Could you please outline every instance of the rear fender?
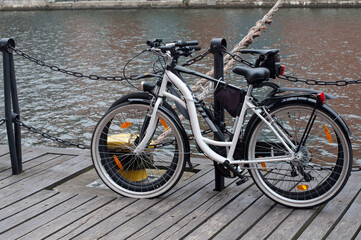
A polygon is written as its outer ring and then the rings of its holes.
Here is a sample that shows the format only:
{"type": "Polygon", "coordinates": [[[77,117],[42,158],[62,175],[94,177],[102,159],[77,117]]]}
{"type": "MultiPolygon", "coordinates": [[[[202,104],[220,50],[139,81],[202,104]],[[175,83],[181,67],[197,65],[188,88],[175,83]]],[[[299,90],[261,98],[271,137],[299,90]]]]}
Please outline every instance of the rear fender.
{"type": "MultiPolygon", "coordinates": [[[[269,109],[272,110],[272,108],[279,104],[296,102],[300,102],[305,104],[314,106],[320,103],[317,103],[316,96],[316,91],[308,93],[293,94],[287,95],[280,95],[278,96],[276,95],[270,98],[266,99],[259,105],[264,106],[265,106],[269,109]]],[[[349,129],[346,123],[339,114],[335,111],[329,106],[327,104],[323,103],[323,104],[319,106],[326,112],[330,114],[334,120],[335,121],[336,121],[342,126],[344,130],[348,135],[348,136],[353,138],[357,140],[357,137],[354,136],[349,129]]],[[[256,116],[253,116],[251,120],[255,120],[256,116]]]]}

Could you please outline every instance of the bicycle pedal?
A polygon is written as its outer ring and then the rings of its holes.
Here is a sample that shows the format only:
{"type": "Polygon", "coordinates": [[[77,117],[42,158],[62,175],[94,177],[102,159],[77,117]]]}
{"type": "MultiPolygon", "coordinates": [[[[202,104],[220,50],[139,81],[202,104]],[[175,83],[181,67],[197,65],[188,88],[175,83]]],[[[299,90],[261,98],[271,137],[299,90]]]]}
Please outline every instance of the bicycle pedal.
{"type": "Polygon", "coordinates": [[[244,178],[242,178],[236,182],[237,187],[238,186],[248,181],[250,179],[248,177],[242,176],[244,178]]]}

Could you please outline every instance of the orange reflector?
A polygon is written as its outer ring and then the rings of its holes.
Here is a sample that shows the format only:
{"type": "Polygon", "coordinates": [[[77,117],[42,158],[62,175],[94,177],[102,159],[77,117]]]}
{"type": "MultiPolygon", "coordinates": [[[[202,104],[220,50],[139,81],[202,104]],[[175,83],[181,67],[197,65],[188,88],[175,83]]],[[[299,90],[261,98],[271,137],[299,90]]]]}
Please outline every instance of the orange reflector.
{"type": "Polygon", "coordinates": [[[132,125],[131,124],[130,122],[124,122],[121,126],[122,129],[124,129],[132,125]]]}
{"type": "MultiPolygon", "coordinates": [[[[266,163],[264,162],[260,162],[261,165],[265,172],[266,171],[267,173],[266,163]]],[[[262,156],[257,157],[260,158],[262,158],[262,156]]]]}
{"type": "Polygon", "coordinates": [[[307,190],[309,187],[308,185],[298,185],[297,188],[298,190],[303,191],[307,190]]]}
{"type": "Polygon", "coordinates": [[[147,178],[147,176],[146,169],[132,170],[125,171],[120,161],[116,155],[114,153],[113,157],[116,163],[116,164],[119,168],[119,170],[117,170],[123,177],[131,181],[138,182],[136,181],[141,181],[147,178]]]}
{"type": "Polygon", "coordinates": [[[123,167],[117,156],[114,154],[113,157],[117,165],[120,169],[123,169],[123,167]]]}
{"type": "Polygon", "coordinates": [[[165,121],[161,118],[159,118],[160,121],[163,126],[167,131],[168,129],[168,127],[165,121]]]}
{"type": "Polygon", "coordinates": [[[260,162],[261,166],[265,169],[263,170],[267,172],[267,170],[265,162],[261,162],[261,164],[260,162]]]}
{"type": "Polygon", "coordinates": [[[332,138],[329,130],[325,125],[324,123],[323,126],[322,126],[324,130],[324,132],[328,141],[330,142],[328,143],[332,143],[332,138]]]}

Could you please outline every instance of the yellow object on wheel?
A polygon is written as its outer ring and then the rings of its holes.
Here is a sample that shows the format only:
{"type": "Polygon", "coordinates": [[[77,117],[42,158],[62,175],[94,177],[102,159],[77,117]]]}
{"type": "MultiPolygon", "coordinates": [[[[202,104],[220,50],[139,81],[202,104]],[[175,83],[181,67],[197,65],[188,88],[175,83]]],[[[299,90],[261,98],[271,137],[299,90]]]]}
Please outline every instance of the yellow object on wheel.
{"type": "Polygon", "coordinates": [[[151,159],[151,156],[147,155],[141,157],[131,156],[133,155],[128,155],[130,151],[134,146],[134,142],[138,136],[137,134],[132,134],[126,133],[124,134],[117,134],[108,136],[107,143],[108,149],[111,149],[113,153],[114,151],[113,158],[118,168],[120,168],[116,170],[125,178],[129,180],[134,182],[146,180],[147,176],[146,170],[143,161],[142,163],[142,158],[146,158],[148,163],[151,159]]]}

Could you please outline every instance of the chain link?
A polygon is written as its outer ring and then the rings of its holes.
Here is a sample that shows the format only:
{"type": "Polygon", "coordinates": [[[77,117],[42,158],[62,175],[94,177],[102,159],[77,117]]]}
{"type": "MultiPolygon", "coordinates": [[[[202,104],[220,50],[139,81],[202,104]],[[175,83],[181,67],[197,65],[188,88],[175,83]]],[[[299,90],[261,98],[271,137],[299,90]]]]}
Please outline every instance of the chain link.
{"type": "MultiPolygon", "coordinates": [[[[20,126],[25,128],[30,132],[37,134],[39,134],[44,138],[54,141],[67,146],[74,146],[81,149],[90,149],[90,146],[87,146],[83,144],[80,144],[74,143],[68,140],[64,140],[60,138],[53,136],[34,127],[28,125],[21,121],[22,120],[15,119],[15,122],[19,124],[20,126]]],[[[175,140],[174,140],[170,142],[161,143],[153,145],[151,145],[152,147],[156,148],[175,144],[175,140]]],[[[202,131],[202,135],[205,134],[213,132],[209,129],[202,131]]],[[[192,134],[188,136],[189,140],[191,140],[195,138],[192,134]]],[[[5,121],[5,119],[1,119],[3,120],[0,120],[0,125],[2,125],[5,121]]]]}
{"type": "Polygon", "coordinates": [[[187,61],[185,61],[187,62],[181,65],[183,66],[189,66],[201,60],[208,55],[211,51],[209,48],[206,52],[191,59],[187,61]]]}
{"type": "Polygon", "coordinates": [[[327,81],[322,80],[306,79],[302,79],[292,76],[286,75],[282,75],[284,76],[278,76],[278,78],[292,82],[299,82],[304,83],[308,85],[318,85],[325,86],[323,85],[330,86],[346,86],[352,84],[361,84],[361,79],[355,80],[345,80],[327,81]]]}
{"type": "Polygon", "coordinates": [[[231,56],[235,61],[245,65],[249,67],[254,68],[255,66],[255,65],[242,58],[242,57],[236,54],[232,53],[228,51],[227,51],[224,47],[223,52],[231,56]]]}
{"type": "Polygon", "coordinates": [[[0,126],[4,124],[6,121],[6,119],[4,118],[0,120],[0,126]]]}
{"type": "Polygon", "coordinates": [[[31,61],[40,66],[42,66],[47,67],[53,71],[54,71],[66,74],[72,76],[80,78],[87,78],[91,80],[95,80],[116,81],[121,81],[126,80],[132,78],[127,78],[120,76],[100,76],[93,74],[87,75],[89,74],[84,74],[79,72],[63,69],[57,66],[48,64],[41,60],[36,58],[29,55],[23,51],[10,46],[11,49],[17,54],[22,57],[31,61]]]}
{"type": "Polygon", "coordinates": [[[40,134],[43,137],[59,143],[68,146],[74,146],[81,149],[90,149],[90,147],[83,144],[77,144],[70,141],[61,139],[57,137],[51,135],[47,133],[37,129],[31,126],[26,125],[25,123],[20,120],[16,119],[15,118],[15,122],[19,124],[21,126],[25,128],[29,131],[36,134],[40,134]]]}

